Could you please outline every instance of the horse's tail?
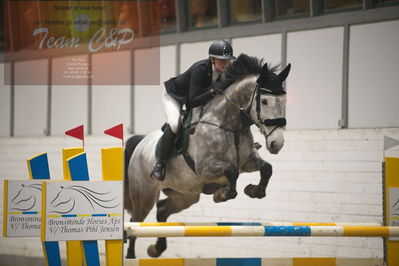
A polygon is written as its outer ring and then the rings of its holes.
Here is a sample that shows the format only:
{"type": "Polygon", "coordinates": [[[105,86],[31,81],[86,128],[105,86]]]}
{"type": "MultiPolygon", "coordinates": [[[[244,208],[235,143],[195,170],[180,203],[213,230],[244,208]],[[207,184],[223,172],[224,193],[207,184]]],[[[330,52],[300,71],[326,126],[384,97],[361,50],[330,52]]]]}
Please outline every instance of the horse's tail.
{"type": "Polygon", "coordinates": [[[126,143],[124,153],[124,160],[125,180],[124,191],[125,191],[124,195],[125,201],[124,199],[125,205],[125,209],[129,211],[131,211],[131,203],[129,199],[129,182],[128,175],[129,163],[132,155],[135,149],[138,144],[145,136],[143,135],[136,135],[131,137],[126,141],[126,143]]]}

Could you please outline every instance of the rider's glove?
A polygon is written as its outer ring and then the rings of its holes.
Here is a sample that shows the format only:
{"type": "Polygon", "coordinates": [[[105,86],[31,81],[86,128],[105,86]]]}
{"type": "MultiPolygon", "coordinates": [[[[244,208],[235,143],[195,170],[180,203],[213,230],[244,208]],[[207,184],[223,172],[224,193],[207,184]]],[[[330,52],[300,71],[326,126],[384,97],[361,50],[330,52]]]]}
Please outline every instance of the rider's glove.
{"type": "Polygon", "coordinates": [[[214,88],[211,88],[210,91],[211,95],[215,96],[216,95],[220,93],[220,91],[214,88]]]}

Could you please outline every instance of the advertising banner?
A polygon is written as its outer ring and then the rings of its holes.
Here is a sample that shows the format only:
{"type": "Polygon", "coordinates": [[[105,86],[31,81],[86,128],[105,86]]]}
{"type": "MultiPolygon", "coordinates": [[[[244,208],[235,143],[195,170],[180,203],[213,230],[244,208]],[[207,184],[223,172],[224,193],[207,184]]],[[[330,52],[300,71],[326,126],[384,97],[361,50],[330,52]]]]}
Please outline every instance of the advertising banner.
{"type": "Polygon", "coordinates": [[[143,0],[112,1],[108,0],[98,1],[47,1],[43,0],[27,1],[12,0],[4,2],[4,59],[6,63],[12,63],[5,68],[5,84],[28,85],[159,85],[159,50],[160,14],[159,1],[143,0]],[[140,68],[135,68],[134,64],[139,64],[140,68]],[[28,65],[24,64],[29,61],[28,65]]]}
{"type": "Polygon", "coordinates": [[[43,196],[42,237],[42,241],[93,240],[123,239],[123,185],[122,181],[70,181],[68,182],[43,182],[43,196]]]}
{"type": "Polygon", "coordinates": [[[38,180],[33,181],[31,180],[5,180],[4,185],[4,211],[3,209],[4,221],[3,236],[8,237],[36,237],[40,236],[42,193],[42,181],[38,180]]]}

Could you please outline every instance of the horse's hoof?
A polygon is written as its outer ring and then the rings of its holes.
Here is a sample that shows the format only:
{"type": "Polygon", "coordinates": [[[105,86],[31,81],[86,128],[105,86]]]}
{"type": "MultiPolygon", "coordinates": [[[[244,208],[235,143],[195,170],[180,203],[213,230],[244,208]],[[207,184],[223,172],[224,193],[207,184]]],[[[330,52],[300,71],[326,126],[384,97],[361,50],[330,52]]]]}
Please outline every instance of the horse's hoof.
{"type": "Polygon", "coordinates": [[[147,250],[147,252],[150,257],[157,258],[161,255],[162,252],[161,252],[157,249],[155,244],[153,244],[149,246],[147,250]]]}
{"type": "Polygon", "coordinates": [[[229,191],[227,195],[227,199],[232,199],[236,198],[237,194],[238,194],[236,190],[232,191],[231,192],[229,191]]]}
{"type": "Polygon", "coordinates": [[[245,188],[244,193],[246,194],[250,197],[252,198],[256,198],[260,199],[265,197],[266,196],[266,192],[259,189],[259,186],[251,184],[250,184],[245,188]]]}
{"type": "Polygon", "coordinates": [[[213,196],[213,200],[215,203],[219,203],[224,201],[226,200],[223,200],[220,194],[215,193],[213,196]]]}
{"type": "Polygon", "coordinates": [[[218,191],[214,194],[213,199],[215,203],[224,202],[228,200],[233,199],[237,196],[237,192],[236,190],[230,191],[230,189],[228,187],[224,189],[218,191]]]}
{"type": "Polygon", "coordinates": [[[213,199],[215,203],[218,203],[226,201],[227,199],[225,195],[224,190],[219,190],[213,195],[213,199]]]}
{"type": "Polygon", "coordinates": [[[126,259],[135,259],[135,256],[127,255],[126,254],[126,259]]]}
{"type": "Polygon", "coordinates": [[[132,252],[132,251],[128,249],[127,251],[126,258],[127,259],[135,259],[136,258],[134,254],[134,252],[132,252]]]}

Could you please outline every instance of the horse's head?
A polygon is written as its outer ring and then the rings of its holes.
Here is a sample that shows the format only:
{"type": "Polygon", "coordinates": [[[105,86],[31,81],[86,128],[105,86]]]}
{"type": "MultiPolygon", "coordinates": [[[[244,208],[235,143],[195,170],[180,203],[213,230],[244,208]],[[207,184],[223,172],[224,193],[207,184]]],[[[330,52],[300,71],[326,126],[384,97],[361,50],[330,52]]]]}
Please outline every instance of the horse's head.
{"type": "Polygon", "coordinates": [[[42,195],[41,194],[41,184],[31,184],[27,186],[25,184],[21,184],[21,188],[18,190],[17,195],[13,197],[12,201],[14,204],[18,204],[22,202],[25,202],[32,198],[33,197],[42,195]]]}
{"type": "MultiPolygon", "coordinates": [[[[209,104],[216,106],[215,112],[224,115],[224,120],[232,116],[233,109],[240,109],[241,125],[245,127],[253,123],[260,129],[261,133],[265,136],[267,148],[272,154],[277,154],[282,148],[284,143],[283,128],[286,124],[285,114],[286,98],[286,92],[282,85],[289,73],[290,69],[290,64],[279,74],[275,73],[275,67],[269,69],[267,64],[263,64],[263,60],[243,54],[240,54],[226,69],[222,77],[222,81],[219,86],[221,87],[220,91],[226,97],[218,97],[209,104]],[[223,107],[225,112],[220,112],[223,107]],[[218,105],[218,99],[222,104],[218,105]]],[[[228,121],[231,125],[231,120],[228,121]]]]}
{"type": "Polygon", "coordinates": [[[282,84],[288,76],[290,69],[290,64],[278,75],[274,74],[273,71],[269,71],[267,64],[264,64],[261,72],[256,81],[256,88],[253,96],[251,110],[251,117],[254,122],[259,128],[262,134],[265,136],[267,148],[272,154],[276,154],[280,151],[284,144],[283,128],[286,124],[285,114],[286,98],[286,92],[283,87],[282,84]]]}
{"type": "Polygon", "coordinates": [[[13,197],[12,201],[14,204],[18,204],[24,201],[30,200],[28,199],[32,197],[32,196],[27,190],[25,185],[23,184],[21,184],[21,188],[18,192],[17,195],[13,197]]]}
{"type": "Polygon", "coordinates": [[[63,187],[65,186],[60,186],[61,190],[59,191],[51,202],[50,204],[54,207],[58,207],[59,206],[70,202],[72,198],[70,194],[67,192],[67,188],[63,187]]]}
{"type": "Polygon", "coordinates": [[[21,188],[18,190],[17,194],[13,197],[11,201],[14,206],[16,206],[11,209],[26,211],[31,209],[35,206],[36,202],[36,199],[41,197],[41,184],[31,184],[29,185],[21,184],[21,188]]]}

